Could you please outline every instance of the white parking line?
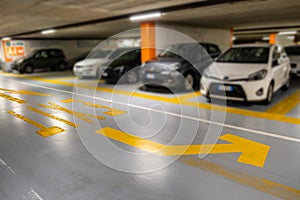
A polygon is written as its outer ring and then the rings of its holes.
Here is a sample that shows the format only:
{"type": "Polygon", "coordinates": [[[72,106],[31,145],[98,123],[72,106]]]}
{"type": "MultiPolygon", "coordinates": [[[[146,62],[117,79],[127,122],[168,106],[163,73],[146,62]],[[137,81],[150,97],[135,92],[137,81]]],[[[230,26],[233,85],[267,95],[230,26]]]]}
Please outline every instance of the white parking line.
{"type": "Polygon", "coordinates": [[[43,200],[40,195],[31,188],[31,190],[25,195],[27,196],[23,195],[23,197],[24,199],[29,200],[43,200]]]}
{"type": "Polygon", "coordinates": [[[9,166],[8,167],[7,163],[5,163],[0,157],[0,166],[2,166],[11,173],[15,175],[16,175],[16,174],[13,169],[9,166]]]}
{"type": "Polygon", "coordinates": [[[121,102],[114,101],[109,99],[99,98],[101,97],[95,97],[83,94],[76,93],[59,89],[43,86],[35,84],[18,81],[14,80],[14,82],[19,82],[25,85],[27,85],[41,88],[58,92],[65,93],[73,95],[76,95],[92,99],[95,99],[106,102],[111,103],[122,105],[144,110],[155,112],[172,116],[200,122],[205,123],[216,125],[241,131],[249,132],[254,134],[266,136],[284,140],[300,143],[300,139],[287,136],[280,135],[268,132],[242,127],[237,126],[223,123],[216,122],[208,120],[180,114],[160,110],[147,107],[140,106],[121,102]]]}

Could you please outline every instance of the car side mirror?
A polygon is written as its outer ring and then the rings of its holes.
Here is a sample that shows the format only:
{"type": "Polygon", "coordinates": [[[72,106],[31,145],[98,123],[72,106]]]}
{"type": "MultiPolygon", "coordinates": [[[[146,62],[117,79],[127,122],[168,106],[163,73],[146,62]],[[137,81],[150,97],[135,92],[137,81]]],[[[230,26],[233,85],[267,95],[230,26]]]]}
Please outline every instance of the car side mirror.
{"type": "Polygon", "coordinates": [[[278,65],[279,65],[279,64],[278,60],[273,60],[272,63],[272,67],[274,67],[278,65]]]}

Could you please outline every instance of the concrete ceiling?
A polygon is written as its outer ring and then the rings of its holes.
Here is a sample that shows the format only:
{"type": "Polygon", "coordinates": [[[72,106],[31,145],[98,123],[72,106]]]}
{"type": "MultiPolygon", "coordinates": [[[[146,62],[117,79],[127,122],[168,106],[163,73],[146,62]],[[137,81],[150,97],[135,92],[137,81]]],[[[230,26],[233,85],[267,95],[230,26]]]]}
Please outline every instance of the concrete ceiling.
{"type": "Polygon", "coordinates": [[[167,23],[186,24],[199,26],[223,28],[234,28],[240,35],[249,33],[253,33],[257,29],[262,32],[268,32],[287,28],[295,30],[300,30],[300,0],[259,0],[231,1],[213,0],[215,1],[173,0],[97,0],[29,0],[23,1],[19,0],[2,0],[0,3],[1,8],[0,17],[0,36],[9,36],[18,35],[18,37],[29,38],[51,37],[54,38],[105,38],[125,30],[134,28],[138,28],[139,24],[129,21],[128,16],[133,13],[144,12],[151,10],[162,10],[169,7],[176,6],[181,9],[168,11],[163,17],[158,20],[161,23],[167,23]],[[55,34],[43,36],[38,32],[43,29],[48,29],[55,27],[61,27],[55,34]],[[196,7],[179,7],[182,5],[196,2],[212,3],[217,2],[213,5],[207,5],[196,7]],[[92,20],[96,20],[92,23],[83,23],[92,20]],[[104,22],[98,23],[102,18],[104,22]],[[264,28],[269,28],[273,27],[274,30],[264,28]]]}

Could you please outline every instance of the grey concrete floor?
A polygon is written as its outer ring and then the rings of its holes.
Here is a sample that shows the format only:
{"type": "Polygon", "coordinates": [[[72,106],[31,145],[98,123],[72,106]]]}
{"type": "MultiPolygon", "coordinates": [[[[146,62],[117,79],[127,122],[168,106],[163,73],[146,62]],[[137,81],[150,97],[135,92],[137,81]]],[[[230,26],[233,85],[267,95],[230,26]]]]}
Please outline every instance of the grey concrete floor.
{"type": "Polygon", "coordinates": [[[254,200],[273,200],[277,199],[300,200],[300,138],[299,105],[288,113],[280,115],[264,112],[299,90],[299,80],[294,79],[290,91],[277,93],[272,105],[268,106],[257,104],[228,104],[226,110],[211,108],[203,97],[195,96],[176,103],[175,97],[183,97],[186,93],[176,94],[164,94],[137,90],[139,84],[132,85],[122,84],[117,86],[100,83],[95,79],[74,79],[71,72],[47,72],[28,75],[15,75],[0,73],[0,80],[0,196],[0,200],[31,199],[102,200],[195,200],[254,200]],[[257,166],[249,160],[260,153],[255,145],[242,143],[233,148],[244,149],[248,152],[246,161],[239,160],[241,152],[231,152],[232,146],[220,154],[197,155],[160,155],[147,151],[146,147],[155,148],[160,145],[172,146],[177,145],[217,144],[217,147],[231,143],[218,138],[227,134],[258,143],[270,148],[262,166],[257,166]],[[58,126],[63,132],[46,137],[37,134],[37,130],[45,130],[42,134],[52,134],[48,127],[58,126]],[[109,128],[108,134],[118,131],[115,138],[94,132],[103,128],[109,128]],[[136,136],[120,137],[124,133],[136,136]]]}

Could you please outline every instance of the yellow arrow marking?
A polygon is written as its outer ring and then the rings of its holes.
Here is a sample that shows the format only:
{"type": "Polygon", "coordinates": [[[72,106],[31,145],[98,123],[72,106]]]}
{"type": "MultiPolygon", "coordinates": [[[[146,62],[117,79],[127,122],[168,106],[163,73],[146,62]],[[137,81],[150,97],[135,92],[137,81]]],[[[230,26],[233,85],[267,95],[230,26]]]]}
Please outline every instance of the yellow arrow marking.
{"type": "Polygon", "coordinates": [[[95,118],[99,120],[105,120],[106,118],[102,116],[96,116],[89,114],[75,111],[71,110],[68,109],[56,104],[52,102],[49,102],[49,105],[39,104],[42,107],[48,108],[50,109],[59,110],[70,114],[77,117],[78,118],[88,123],[93,123],[93,121],[88,117],[92,118],[95,118]]]}
{"type": "Polygon", "coordinates": [[[218,138],[231,143],[232,144],[214,144],[192,145],[174,145],[168,146],[155,142],[148,140],[132,135],[123,132],[109,127],[105,127],[105,128],[97,130],[96,133],[101,134],[105,136],[128,145],[141,149],[148,152],[166,156],[185,155],[209,154],[232,153],[241,153],[238,159],[238,163],[239,162],[259,167],[263,167],[269,151],[270,147],[266,145],[256,142],[240,137],[230,134],[226,134],[218,138]]]}
{"type": "Polygon", "coordinates": [[[24,121],[40,129],[41,130],[36,131],[36,133],[44,137],[47,137],[64,132],[64,129],[61,128],[56,126],[53,126],[49,128],[44,126],[44,125],[38,123],[22,115],[18,114],[11,110],[10,110],[6,112],[24,121]]]}
{"type": "Polygon", "coordinates": [[[2,93],[0,93],[0,97],[4,98],[11,101],[21,104],[23,104],[28,103],[26,101],[21,99],[10,96],[2,93]]]}
{"type": "Polygon", "coordinates": [[[75,128],[79,126],[78,125],[74,123],[58,117],[56,116],[43,111],[30,106],[29,106],[26,108],[32,111],[40,114],[45,116],[56,120],[64,123],[75,128]]]}
{"type": "Polygon", "coordinates": [[[51,94],[47,94],[43,93],[30,91],[26,90],[13,90],[2,88],[0,88],[0,90],[10,92],[8,93],[15,94],[20,94],[27,95],[42,96],[52,96],[51,94]]]}
{"type": "Polygon", "coordinates": [[[116,116],[121,115],[126,113],[126,111],[121,110],[113,108],[106,106],[101,105],[99,104],[95,104],[88,102],[80,100],[74,100],[70,98],[71,99],[67,99],[60,101],[64,103],[78,102],[82,103],[84,105],[92,107],[97,108],[107,109],[108,111],[102,113],[110,116],[116,116]]]}

